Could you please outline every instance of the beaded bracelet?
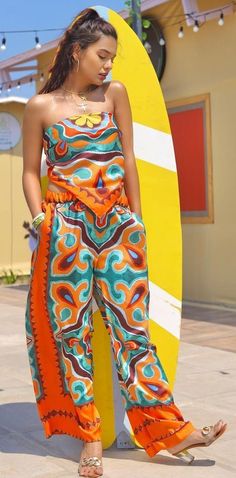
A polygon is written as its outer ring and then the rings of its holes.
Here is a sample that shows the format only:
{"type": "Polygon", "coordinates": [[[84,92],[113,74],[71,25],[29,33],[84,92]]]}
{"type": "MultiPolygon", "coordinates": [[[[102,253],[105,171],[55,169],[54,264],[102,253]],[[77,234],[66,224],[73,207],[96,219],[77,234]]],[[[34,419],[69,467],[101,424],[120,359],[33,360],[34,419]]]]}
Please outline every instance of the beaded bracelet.
{"type": "Polygon", "coordinates": [[[40,213],[36,216],[33,218],[32,225],[36,230],[37,228],[42,221],[43,221],[45,217],[45,213],[43,212],[40,213]]]}

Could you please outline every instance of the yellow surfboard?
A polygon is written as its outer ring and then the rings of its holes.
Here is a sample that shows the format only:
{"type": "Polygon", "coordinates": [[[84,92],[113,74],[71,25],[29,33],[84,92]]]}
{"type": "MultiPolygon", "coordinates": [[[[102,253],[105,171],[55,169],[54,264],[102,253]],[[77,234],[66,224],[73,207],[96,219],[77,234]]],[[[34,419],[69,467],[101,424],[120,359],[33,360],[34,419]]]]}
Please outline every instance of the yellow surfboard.
{"type": "MultiPolygon", "coordinates": [[[[133,116],[134,150],[139,174],[143,219],[146,227],[150,296],[150,329],[151,341],[158,346],[158,354],[167,375],[171,390],[173,390],[179,346],[182,301],[182,247],[181,222],[177,171],[169,120],[158,78],[148,54],[135,32],[121,16],[111,9],[101,6],[92,6],[96,11],[116,28],[118,35],[117,56],[108,80],[118,80],[125,84],[129,97],[133,116]]],[[[109,335],[106,330],[99,310],[94,299],[93,309],[94,334],[92,340],[94,359],[94,398],[102,420],[102,440],[104,449],[108,447],[117,439],[117,447],[126,447],[139,446],[134,437],[122,402],[109,335]]],[[[41,170],[42,182],[42,192],[44,197],[47,184],[47,175],[44,157],[41,170]]]]}

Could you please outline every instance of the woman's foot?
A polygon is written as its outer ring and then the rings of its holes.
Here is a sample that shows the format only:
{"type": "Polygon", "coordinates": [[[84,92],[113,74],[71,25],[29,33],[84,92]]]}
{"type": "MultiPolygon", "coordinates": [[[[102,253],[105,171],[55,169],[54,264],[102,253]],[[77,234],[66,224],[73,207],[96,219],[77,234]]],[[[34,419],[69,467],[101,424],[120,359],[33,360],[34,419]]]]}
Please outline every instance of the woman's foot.
{"type": "Polygon", "coordinates": [[[202,433],[201,428],[194,431],[187,437],[182,441],[175,446],[167,449],[168,453],[175,454],[186,448],[190,448],[194,445],[204,446],[208,446],[216,440],[219,436],[223,434],[227,427],[227,423],[222,420],[218,420],[212,428],[206,435],[202,433]]]}
{"type": "MultiPolygon", "coordinates": [[[[96,441],[92,442],[84,442],[83,444],[83,448],[80,457],[80,462],[78,472],[80,476],[90,477],[95,478],[93,477],[98,477],[103,475],[102,460],[102,442],[100,441],[96,441]],[[92,464],[82,465],[82,460],[87,458],[91,458],[92,457],[97,457],[93,460],[94,464],[92,464]],[[101,465],[100,466],[98,459],[99,461],[100,459],[101,465]]],[[[90,462],[91,464],[91,459],[90,462]]]]}

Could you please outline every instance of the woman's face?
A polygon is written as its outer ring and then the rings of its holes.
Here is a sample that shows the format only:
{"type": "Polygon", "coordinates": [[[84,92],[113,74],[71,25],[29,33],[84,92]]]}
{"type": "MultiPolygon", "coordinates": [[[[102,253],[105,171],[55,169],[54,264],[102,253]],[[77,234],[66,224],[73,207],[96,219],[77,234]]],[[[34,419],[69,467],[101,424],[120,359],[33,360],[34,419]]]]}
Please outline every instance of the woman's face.
{"type": "Polygon", "coordinates": [[[99,85],[103,83],[112,68],[114,60],[116,56],[117,45],[117,41],[111,36],[102,35],[100,39],[95,43],[91,45],[85,50],[81,50],[78,57],[79,59],[79,68],[78,73],[85,79],[92,83],[99,85]]]}

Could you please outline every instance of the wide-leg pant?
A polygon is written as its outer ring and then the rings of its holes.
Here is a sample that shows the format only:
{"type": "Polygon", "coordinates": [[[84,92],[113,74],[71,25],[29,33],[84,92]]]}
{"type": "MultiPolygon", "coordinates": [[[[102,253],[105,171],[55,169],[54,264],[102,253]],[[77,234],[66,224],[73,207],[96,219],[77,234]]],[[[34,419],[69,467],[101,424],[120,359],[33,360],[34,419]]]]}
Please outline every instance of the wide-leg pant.
{"type": "Polygon", "coordinates": [[[154,456],[159,450],[175,446],[196,429],[190,421],[185,421],[173,398],[164,369],[158,357],[156,347],[150,340],[149,329],[149,292],[145,226],[141,218],[128,207],[117,203],[101,218],[69,192],[53,192],[48,190],[41,206],[46,215],[41,227],[41,235],[31,260],[31,277],[25,316],[27,347],[32,378],[38,411],[47,439],[54,434],[68,434],[86,441],[95,441],[101,439],[101,420],[93,397],[93,358],[91,346],[91,338],[93,333],[92,308],[92,296],[96,300],[111,340],[123,403],[136,439],[150,456],[154,456]]]}

